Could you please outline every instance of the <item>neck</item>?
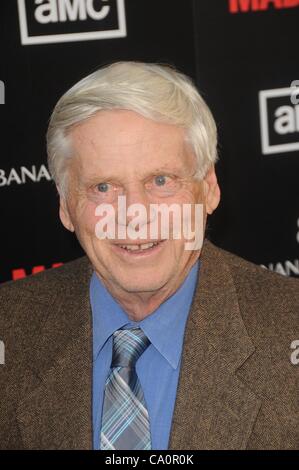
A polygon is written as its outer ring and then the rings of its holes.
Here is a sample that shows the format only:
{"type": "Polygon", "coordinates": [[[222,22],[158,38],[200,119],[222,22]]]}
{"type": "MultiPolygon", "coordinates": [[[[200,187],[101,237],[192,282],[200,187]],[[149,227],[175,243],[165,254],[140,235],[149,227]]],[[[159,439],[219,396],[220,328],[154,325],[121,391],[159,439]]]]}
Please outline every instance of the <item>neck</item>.
{"type": "Polygon", "coordinates": [[[155,292],[129,292],[117,289],[114,284],[108,282],[97,274],[103,284],[113,297],[127,314],[130,320],[137,322],[141,321],[151,314],[164,302],[172,295],[176,292],[187,276],[190,270],[190,266],[184,270],[181,276],[172,282],[168,283],[155,292]]]}
{"type": "Polygon", "coordinates": [[[134,293],[129,293],[129,295],[119,295],[115,294],[113,295],[116,300],[127,314],[130,320],[137,322],[141,321],[151,314],[168,298],[174,293],[176,289],[165,289],[154,293],[150,292],[134,293]]]}

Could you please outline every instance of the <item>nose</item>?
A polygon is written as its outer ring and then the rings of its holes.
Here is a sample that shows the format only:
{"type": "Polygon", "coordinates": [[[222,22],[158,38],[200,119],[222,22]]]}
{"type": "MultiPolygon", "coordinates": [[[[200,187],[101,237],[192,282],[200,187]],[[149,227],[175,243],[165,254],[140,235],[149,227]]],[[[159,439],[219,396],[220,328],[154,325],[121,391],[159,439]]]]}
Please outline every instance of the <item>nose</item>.
{"type": "Polygon", "coordinates": [[[139,183],[133,183],[127,184],[124,192],[126,207],[126,217],[118,217],[118,223],[121,225],[129,225],[132,220],[138,217],[139,229],[140,230],[142,226],[148,224],[150,221],[150,203],[149,198],[143,185],[139,183]]]}

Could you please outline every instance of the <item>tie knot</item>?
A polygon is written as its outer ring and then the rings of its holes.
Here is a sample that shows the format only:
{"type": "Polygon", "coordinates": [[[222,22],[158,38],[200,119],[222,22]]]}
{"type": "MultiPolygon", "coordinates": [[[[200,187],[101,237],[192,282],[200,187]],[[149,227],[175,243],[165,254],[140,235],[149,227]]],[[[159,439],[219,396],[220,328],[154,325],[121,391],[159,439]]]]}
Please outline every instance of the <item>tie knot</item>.
{"type": "Polygon", "coordinates": [[[134,368],[137,360],[149,345],[150,341],[140,328],[132,328],[128,329],[123,329],[115,331],[113,335],[113,354],[111,367],[125,367],[134,368]]]}

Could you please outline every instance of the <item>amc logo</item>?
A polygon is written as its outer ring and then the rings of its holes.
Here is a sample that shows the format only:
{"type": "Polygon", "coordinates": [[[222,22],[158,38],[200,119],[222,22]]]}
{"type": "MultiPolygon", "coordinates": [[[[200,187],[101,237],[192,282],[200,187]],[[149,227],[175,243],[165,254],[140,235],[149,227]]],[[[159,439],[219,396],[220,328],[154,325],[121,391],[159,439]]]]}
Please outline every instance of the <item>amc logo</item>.
{"type": "Polygon", "coordinates": [[[297,98],[299,91],[294,90],[292,87],[278,89],[264,90],[259,92],[260,118],[262,154],[273,154],[289,152],[299,150],[299,102],[297,98]]]}
{"type": "Polygon", "coordinates": [[[116,38],[126,36],[126,24],[124,0],[18,0],[19,21],[20,25],[21,41],[23,45],[54,43],[91,40],[116,38]]]}

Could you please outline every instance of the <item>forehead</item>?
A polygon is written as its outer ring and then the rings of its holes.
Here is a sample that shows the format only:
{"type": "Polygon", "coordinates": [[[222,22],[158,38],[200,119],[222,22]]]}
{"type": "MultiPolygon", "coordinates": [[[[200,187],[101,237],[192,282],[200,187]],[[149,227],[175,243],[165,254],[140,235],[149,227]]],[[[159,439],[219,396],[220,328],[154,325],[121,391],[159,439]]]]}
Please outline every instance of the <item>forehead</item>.
{"type": "Polygon", "coordinates": [[[185,130],[177,126],[158,122],[146,118],[132,111],[117,110],[113,111],[101,111],[91,118],[75,127],[70,133],[73,148],[76,156],[75,163],[79,168],[81,172],[90,174],[98,171],[102,172],[108,169],[121,173],[132,172],[141,173],[152,168],[161,167],[167,168],[188,166],[194,157],[190,158],[191,151],[185,140],[185,130]]]}

